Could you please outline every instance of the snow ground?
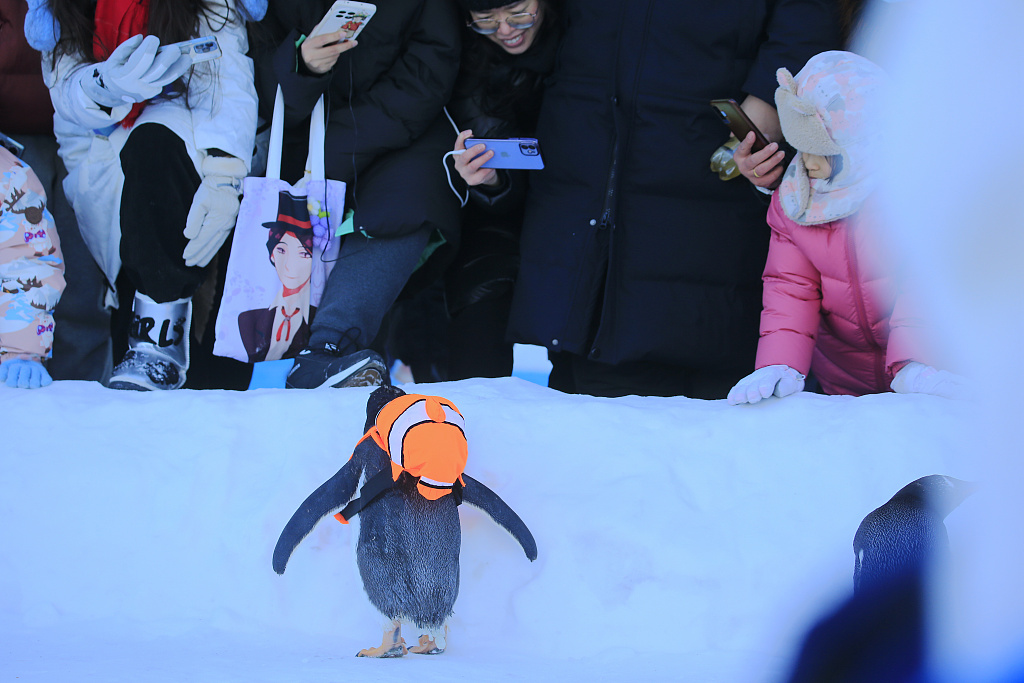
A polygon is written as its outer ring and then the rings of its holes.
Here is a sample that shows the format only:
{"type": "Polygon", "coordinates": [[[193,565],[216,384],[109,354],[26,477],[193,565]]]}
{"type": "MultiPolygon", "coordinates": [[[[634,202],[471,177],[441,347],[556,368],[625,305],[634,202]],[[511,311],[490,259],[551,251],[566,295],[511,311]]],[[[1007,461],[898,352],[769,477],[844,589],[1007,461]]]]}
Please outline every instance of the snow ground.
{"type": "MultiPolygon", "coordinates": [[[[445,655],[378,662],[354,658],[356,650],[380,643],[379,617],[364,597],[354,560],[355,531],[326,518],[298,548],[284,577],[271,571],[270,556],[279,532],[299,503],[343,464],[361,433],[367,389],[133,394],[82,382],[60,382],[39,391],[0,390],[11,415],[48,416],[45,434],[25,420],[6,432],[0,484],[0,680],[38,683],[92,681],[284,681],[397,680],[412,673],[422,680],[604,680],[777,681],[785,675],[800,637],[813,619],[852,590],[852,538],[861,518],[911,480],[936,472],[971,479],[969,404],[927,396],[882,395],[854,398],[803,395],[742,407],[683,398],[598,398],[567,396],[516,378],[404,387],[453,399],[465,415],[471,448],[468,472],[496,490],[527,522],[539,543],[539,559],[531,564],[511,537],[474,509],[463,505],[462,588],[445,655]]],[[[966,534],[956,526],[971,498],[947,520],[954,549],[966,534]]]]}

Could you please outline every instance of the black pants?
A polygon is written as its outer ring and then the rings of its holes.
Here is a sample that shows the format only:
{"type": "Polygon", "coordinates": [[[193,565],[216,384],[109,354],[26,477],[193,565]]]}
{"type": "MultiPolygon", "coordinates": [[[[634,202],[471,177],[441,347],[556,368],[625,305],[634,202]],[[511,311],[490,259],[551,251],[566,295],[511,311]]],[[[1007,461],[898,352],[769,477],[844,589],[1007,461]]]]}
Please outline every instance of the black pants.
{"type": "Polygon", "coordinates": [[[120,208],[122,273],[136,290],[161,303],[192,296],[205,279],[204,268],[186,266],[182,254],[188,242],[183,233],[188,212],[201,181],[181,139],[165,126],[149,123],[137,126],[131,133],[120,154],[121,166],[125,177],[120,208]]]}
{"type": "Polygon", "coordinates": [[[62,180],[68,174],[57,152],[58,146],[53,134],[28,135],[19,133],[14,136],[26,146],[23,157],[35,171],[47,194],[47,205],[54,217],[64,257],[66,287],[55,308],[53,354],[46,367],[54,380],[80,380],[103,381],[110,375],[112,364],[110,329],[111,314],[104,304],[106,280],[82,239],[74,212],[63,193],[62,180]]]}
{"type": "Polygon", "coordinates": [[[463,308],[451,317],[448,333],[448,380],[456,380],[477,377],[510,377],[513,369],[513,344],[506,341],[505,337],[513,293],[509,291],[498,296],[475,302],[463,308]]]}

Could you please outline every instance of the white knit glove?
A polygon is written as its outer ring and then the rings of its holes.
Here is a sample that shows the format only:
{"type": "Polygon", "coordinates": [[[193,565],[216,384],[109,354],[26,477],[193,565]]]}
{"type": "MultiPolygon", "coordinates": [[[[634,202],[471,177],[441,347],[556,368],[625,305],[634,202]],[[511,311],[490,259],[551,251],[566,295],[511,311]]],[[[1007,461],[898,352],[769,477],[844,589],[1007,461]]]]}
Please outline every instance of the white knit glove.
{"type": "Polygon", "coordinates": [[[191,65],[191,60],[176,50],[170,50],[157,54],[161,43],[157,37],[136,35],[121,43],[105,61],[81,70],[81,84],[88,97],[98,104],[110,108],[127,103],[141,102],[157,96],[167,84],[171,83],[184,74],[191,65]]]}
{"type": "Polygon", "coordinates": [[[784,397],[800,391],[804,388],[805,376],[787,365],[779,364],[760,368],[739,381],[729,392],[727,400],[730,405],[735,405],[743,403],[756,403],[763,399],[771,396],[784,397]]]}
{"type": "Polygon", "coordinates": [[[207,156],[202,163],[202,182],[194,197],[186,222],[184,236],[190,240],[183,253],[186,266],[206,266],[224,242],[235,224],[240,203],[241,182],[248,172],[244,162],[236,157],[207,156]]]}
{"type": "Polygon", "coordinates": [[[953,399],[966,399],[971,397],[972,391],[970,383],[963,377],[947,371],[937,369],[919,362],[912,361],[899,370],[892,381],[890,387],[895,393],[923,393],[953,399]]]}

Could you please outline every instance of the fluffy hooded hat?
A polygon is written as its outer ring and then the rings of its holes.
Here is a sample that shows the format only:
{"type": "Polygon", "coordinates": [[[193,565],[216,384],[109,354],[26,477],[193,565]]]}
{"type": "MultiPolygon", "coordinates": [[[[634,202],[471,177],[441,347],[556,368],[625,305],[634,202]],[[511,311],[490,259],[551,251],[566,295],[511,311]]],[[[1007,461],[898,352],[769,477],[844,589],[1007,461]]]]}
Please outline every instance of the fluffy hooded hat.
{"type": "Polygon", "coordinates": [[[778,88],[775,95],[782,131],[786,139],[799,153],[787,169],[779,189],[781,203],[786,215],[797,223],[808,225],[829,222],[854,214],[874,188],[872,163],[881,131],[880,103],[887,78],[881,68],[863,57],[849,52],[830,51],[813,56],[795,77],[784,67],[777,71],[778,88]],[[801,158],[803,153],[828,157],[840,156],[838,172],[833,162],[833,179],[810,179],[801,158]]]}
{"type": "MultiPolygon", "coordinates": [[[[55,48],[60,38],[60,28],[57,24],[49,7],[49,0],[28,0],[29,9],[26,15],[24,30],[27,41],[31,47],[41,52],[48,52],[55,48]]],[[[239,0],[236,4],[243,17],[249,21],[260,21],[266,13],[268,0],[239,0]]]]}

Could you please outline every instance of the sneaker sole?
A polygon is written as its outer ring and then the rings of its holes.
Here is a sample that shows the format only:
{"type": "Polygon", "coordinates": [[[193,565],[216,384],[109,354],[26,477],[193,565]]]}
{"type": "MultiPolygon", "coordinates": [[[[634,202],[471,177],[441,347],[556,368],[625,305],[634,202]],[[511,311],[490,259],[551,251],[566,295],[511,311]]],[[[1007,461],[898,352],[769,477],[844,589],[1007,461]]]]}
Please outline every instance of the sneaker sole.
{"type": "Polygon", "coordinates": [[[345,380],[337,384],[329,385],[335,388],[378,386],[382,384],[382,374],[376,366],[363,369],[354,373],[345,380]]]}
{"type": "Polygon", "coordinates": [[[107,384],[107,388],[115,390],[146,391],[153,391],[157,389],[153,386],[140,380],[125,378],[112,380],[107,384]]]}

